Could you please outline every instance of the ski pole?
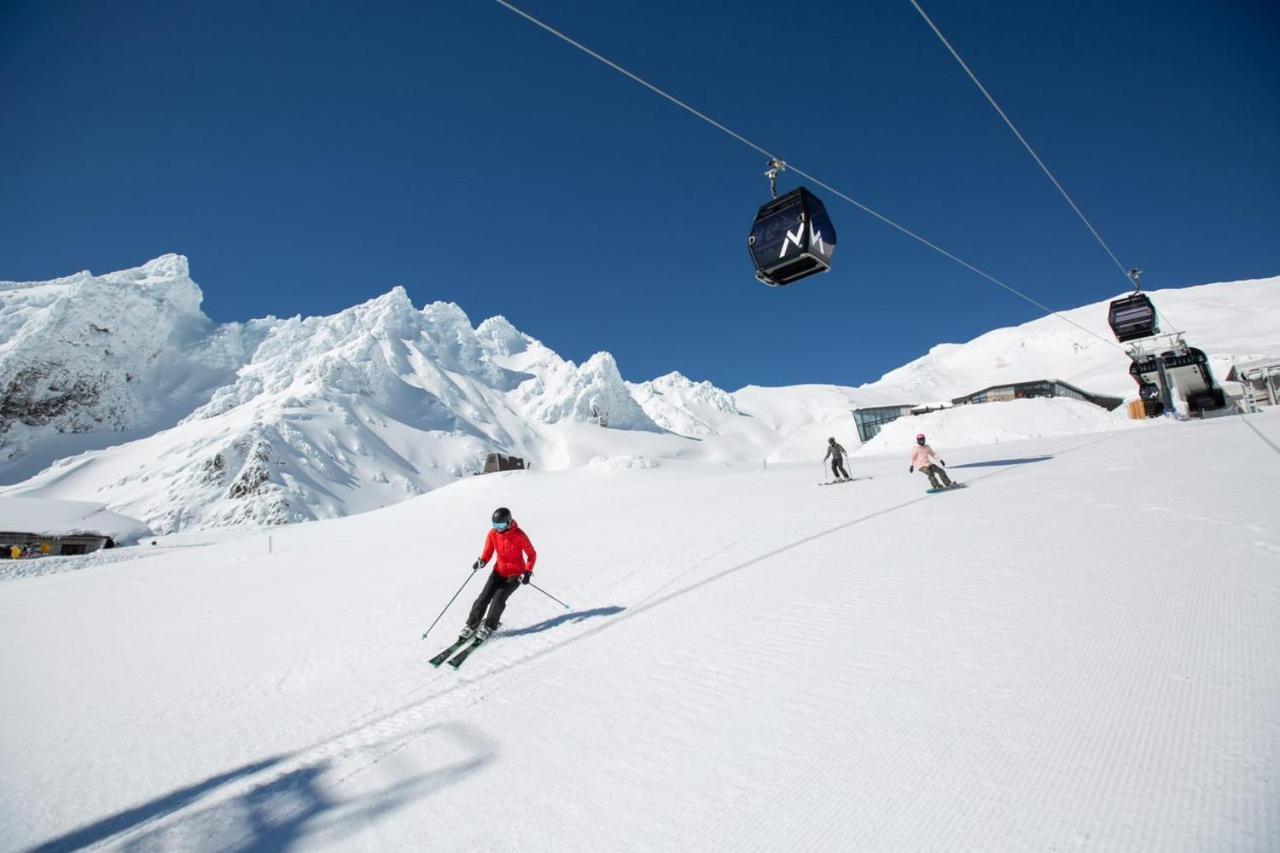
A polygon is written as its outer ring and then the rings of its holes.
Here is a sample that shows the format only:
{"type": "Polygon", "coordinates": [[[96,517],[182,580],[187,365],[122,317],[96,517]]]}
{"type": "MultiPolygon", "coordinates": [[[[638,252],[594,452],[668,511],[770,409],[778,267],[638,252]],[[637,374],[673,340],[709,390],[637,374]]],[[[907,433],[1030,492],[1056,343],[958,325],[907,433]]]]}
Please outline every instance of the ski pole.
{"type": "Polygon", "coordinates": [[[530,586],[542,593],[553,600],[560,604],[566,609],[571,609],[570,606],[544,590],[540,587],[530,582],[530,586]]]}
{"type": "Polygon", "coordinates": [[[475,575],[477,573],[474,568],[445,607],[428,628],[422,635],[423,640],[427,637],[430,632],[440,620],[465,587],[475,575]]]}

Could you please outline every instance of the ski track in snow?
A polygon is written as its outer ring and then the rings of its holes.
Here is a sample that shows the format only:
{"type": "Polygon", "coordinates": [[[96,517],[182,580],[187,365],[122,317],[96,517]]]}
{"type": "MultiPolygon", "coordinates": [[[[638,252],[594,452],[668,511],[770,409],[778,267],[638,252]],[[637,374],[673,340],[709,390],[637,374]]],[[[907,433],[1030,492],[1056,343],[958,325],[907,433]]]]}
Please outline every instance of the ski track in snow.
{"type": "MultiPolygon", "coordinates": [[[[321,683],[292,697],[293,721],[252,712],[236,735],[254,756],[223,781],[231,755],[193,760],[185,778],[213,780],[167,802],[136,781],[116,807],[75,808],[80,782],[58,773],[70,756],[46,754],[51,777],[23,789],[34,803],[70,785],[61,809],[10,843],[34,844],[99,813],[113,816],[59,836],[110,849],[645,849],[768,850],[781,849],[1269,849],[1280,840],[1275,774],[1280,767],[1280,581],[1280,531],[1265,501],[1280,485],[1280,468],[1257,465],[1259,444],[1240,445],[1240,426],[1223,420],[1020,445],[1014,461],[1048,452],[1049,461],[966,471],[964,492],[930,497],[903,462],[854,459],[851,474],[875,473],[863,491],[815,489],[806,468],[760,475],[736,471],[621,472],[601,480],[600,498],[581,494],[587,472],[463,484],[455,507],[444,491],[382,513],[277,534],[285,551],[234,577],[261,596],[201,622],[159,614],[129,632],[164,643],[202,623],[214,646],[246,631],[269,637],[288,628],[292,575],[273,580],[272,560],[304,559],[322,569],[333,544],[439,514],[447,531],[506,490],[550,505],[528,524],[540,551],[539,580],[578,608],[578,619],[527,589],[511,599],[505,631],[456,671],[431,669],[425,660],[448,643],[476,581],[428,641],[362,636],[413,625],[382,604],[354,596],[346,615],[360,627],[346,663],[361,666],[381,654],[398,662],[369,687],[384,698],[361,702],[319,669],[321,683]],[[665,532],[620,549],[606,537],[624,517],[634,530],[665,532]],[[330,698],[352,709],[340,718],[308,703],[330,698]],[[488,799],[519,790],[500,819],[488,799]],[[585,538],[585,553],[572,565],[563,546],[585,538]],[[293,731],[320,734],[290,748],[293,731]]],[[[213,547],[189,560],[133,548],[109,566],[0,584],[0,616],[26,600],[42,614],[86,582],[140,583],[125,557],[173,572],[223,572],[247,540],[213,547]]],[[[275,706],[264,697],[320,662],[325,642],[243,696],[233,684],[202,687],[213,710],[275,706]]],[[[38,634],[0,633],[3,648],[55,656],[14,683],[28,691],[65,653],[58,624],[38,634]]],[[[183,710],[159,699],[158,709],[136,708],[130,725],[184,731],[183,710]]],[[[107,722],[118,710],[109,685],[86,686],[100,697],[107,722]]],[[[1265,416],[1247,425],[1275,433],[1280,421],[1265,416]]],[[[0,746],[16,745],[14,728],[0,724],[0,746]]],[[[461,576],[432,585],[447,599],[461,576]]],[[[955,455],[960,462],[992,455],[977,449],[955,455]]]]}

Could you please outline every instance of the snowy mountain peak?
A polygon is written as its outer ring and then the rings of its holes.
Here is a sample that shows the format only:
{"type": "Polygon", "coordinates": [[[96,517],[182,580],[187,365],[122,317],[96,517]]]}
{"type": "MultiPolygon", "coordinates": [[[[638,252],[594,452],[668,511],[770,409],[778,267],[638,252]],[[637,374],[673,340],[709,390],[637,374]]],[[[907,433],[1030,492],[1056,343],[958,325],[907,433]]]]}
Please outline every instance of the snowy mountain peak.
{"type": "Polygon", "coordinates": [[[564,421],[595,423],[617,429],[658,431],[659,427],[648,417],[623,380],[614,357],[606,352],[597,352],[580,366],[557,357],[546,363],[542,374],[520,385],[516,392],[528,407],[531,413],[544,423],[552,424],[564,421]]]}
{"type": "Polygon", "coordinates": [[[452,302],[434,302],[424,307],[421,314],[425,325],[422,329],[424,352],[437,361],[445,369],[474,376],[489,384],[501,386],[505,377],[504,371],[494,362],[463,309],[452,302]]]}
{"type": "Polygon", "coordinates": [[[315,330],[323,330],[323,337],[332,340],[349,340],[365,335],[380,337],[412,336],[416,332],[420,319],[405,289],[401,286],[396,286],[385,293],[332,315],[321,317],[297,318],[304,324],[309,324],[315,330]]]}
{"type": "Polygon", "coordinates": [[[678,372],[674,371],[649,382],[659,393],[680,395],[688,401],[709,405],[726,414],[738,414],[733,396],[705,380],[695,382],[678,372]]]}
{"type": "Polygon", "coordinates": [[[499,355],[506,356],[516,355],[525,352],[534,340],[521,332],[504,316],[497,315],[484,320],[476,330],[476,335],[490,350],[499,355]]]}
{"type": "Polygon", "coordinates": [[[0,292],[0,461],[18,456],[41,434],[133,429],[142,425],[180,394],[193,377],[207,376],[209,363],[194,364],[188,341],[207,332],[210,323],[200,311],[203,294],[187,273],[187,260],[179,255],[167,255],[137,268],[96,277],[88,272],[48,282],[8,286],[0,292]]]}
{"type": "Polygon", "coordinates": [[[677,434],[697,438],[716,437],[720,433],[713,424],[728,416],[740,415],[733,396],[706,381],[695,382],[674,371],[651,381],[629,385],[631,392],[651,419],[661,427],[677,434]]]}
{"type": "MultiPolygon", "coordinates": [[[[163,301],[177,311],[188,314],[199,314],[203,298],[203,292],[190,277],[188,259],[181,254],[166,254],[133,269],[102,275],[98,281],[115,285],[139,287],[153,298],[163,301]]],[[[90,282],[95,278],[87,273],[82,273],[90,282]]]]}
{"type": "MultiPolygon", "coordinates": [[[[157,257],[136,267],[104,274],[101,278],[122,282],[134,282],[140,284],[161,284],[165,282],[181,280],[189,280],[189,262],[186,256],[175,253],[169,253],[157,257]]],[[[92,275],[86,272],[81,275],[92,275]]]]}

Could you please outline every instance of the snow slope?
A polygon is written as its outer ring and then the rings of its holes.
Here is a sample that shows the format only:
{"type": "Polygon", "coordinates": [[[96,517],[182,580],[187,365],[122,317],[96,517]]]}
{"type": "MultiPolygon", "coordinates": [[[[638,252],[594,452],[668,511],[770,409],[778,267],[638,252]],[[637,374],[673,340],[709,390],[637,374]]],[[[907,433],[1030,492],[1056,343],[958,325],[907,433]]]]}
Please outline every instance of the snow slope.
{"type": "Polygon", "coordinates": [[[932,497],[895,457],[855,457],[852,484],[816,489],[814,468],[669,461],[656,468],[597,466],[470,478],[380,511],[203,545],[129,548],[59,562],[61,573],[0,583],[0,848],[151,850],[884,850],[1273,850],[1280,846],[1280,526],[1280,413],[947,450],[952,472],[971,488],[932,497]],[[472,581],[426,643],[417,637],[466,579],[493,505],[509,505],[540,549],[536,582],[574,606],[568,613],[530,587],[512,596],[502,634],[457,672],[424,663],[450,639],[480,582],[472,581]]]}
{"type": "MultiPolygon", "coordinates": [[[[856,445],[850,410],[860,406],[947,398],[1011,379],[1061,378],[1090,390],[1131,394],[1125,355],[1053,317],[990,333],[963,345],[941,345],[923,358],[863,387],[743,388],[733,393],[673,373],[647,382],[627,383],[612,355],[598,352],[581,365],[568,361],[500,316],[474,326],[459,306],[439,301],[417,309],[402,288],[330,316],[213,325],[198,309],[203,296],[182,256],[168,255],[136,269],[100,276],[83,273],[49,283],[0,283],[0,478],[8,495],[100,502],[161,532],[286,523],[369,512],[477,473],[489,451],[519,455],[541,470],[582,466],[598,458],[764,464],[819,460],[829,435],[856,445]]],[[[1280,351],[1280,278],[1153,293],[1214,357],[1280,351]]],[[[1017,408],[999,411],[966,415],[966,442],[983,444],[1012,434],[1046,435],[1044,418],[1017,408]],[[1015,425],[1007,419],[1025,411],[1030,420],[1015,425]]],[[[1105,302],[1068,313],[1105,335],[1105,302]]]]}

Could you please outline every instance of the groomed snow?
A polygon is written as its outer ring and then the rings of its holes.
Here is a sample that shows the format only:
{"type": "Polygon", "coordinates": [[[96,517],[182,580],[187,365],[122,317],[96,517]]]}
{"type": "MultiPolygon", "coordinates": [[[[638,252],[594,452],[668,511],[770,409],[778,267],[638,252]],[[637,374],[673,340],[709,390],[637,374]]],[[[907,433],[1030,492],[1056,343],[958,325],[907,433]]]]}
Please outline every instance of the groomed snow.
{"type": "Polygon", "coordinates": [[[223,850],[824,850],[1273,850],[1280,846],[1280,680],[1280,413],[961,448],[934,442],[966,490],[931,496],[895,455],[853,458],[854,484],[817,488],[817,467],[666,462],[656,469],[601,464],[560,472],[512,472],[465,480],[377,512],[185,547],[136,547],[61,562],[70,571],[0,583],[0,849],[223,850]],[[425,659],[450,640],[479,584],[473,580],[427,642],[417,637],[466,579],[494,505],[509,505],[540,550],[536,582],[574,606],[568,613],[529,587],[512,596],[502,635],[456,671],[430,669],[425,659]]]}

